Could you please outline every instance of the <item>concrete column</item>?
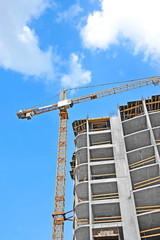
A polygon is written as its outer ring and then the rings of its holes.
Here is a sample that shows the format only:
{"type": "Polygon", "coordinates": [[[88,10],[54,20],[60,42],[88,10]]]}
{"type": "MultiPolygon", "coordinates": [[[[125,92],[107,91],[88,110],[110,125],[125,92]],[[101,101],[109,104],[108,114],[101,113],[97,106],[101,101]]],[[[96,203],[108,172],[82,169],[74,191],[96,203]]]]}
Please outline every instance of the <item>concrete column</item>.
{"type": "Polygon", "coordinates": [[[92,198],[91,193],[91,186],[90,182],[91,178],[90,165],[90,156],[89,145],[90,147],[89,138],[89,123],[87,119],[87,156],[88,160],[87,158],[88,164],[88,193],[89,197],[88,195],[89,199],[89,223],[90,239],[88,240],[93,240],[92,227],[92,209],[91,202],[92,198]]]}
{"type": "Polygon", "coordinates": [[[159,168],[160,170],[160,158],[156,143],[154,135],[152,128],[151,123],[147,109],[145,102],[145,100],[143,100],[143,103],[144,113],[146,116],[147,126],[150,131],[151,143],[152,144],[154,148],[155,154],[156,163],[157,163],[159,164],[159,168]]]}
{"type": "MultiPolygon", "coordinates": [[[[78,201],[77,198],[78,198],[76,192],[75,188],[76,186],[77,177],[76,170],[75,172],[77,165],[77,155],[76,153],[75,159],[75,170],[74,171],[75,171],[74,175],[75,173],[75,178],[73,188],[74,186],[74,199],[73,214],[73,219],[74,223],[73,234],[73,240],[76,240],[75,232],[76,224],[76,219],[75,206],[76,206],[78,201]]],[[[75,145],[76,150],[75,148],[75,153],[77,151],[77,147],[75,145]]]]}
{"type": "Polygon", "coordinates": [[[73,240],[76,240],[75,231],[75,229],[73,229],[73,240]]]}
{"type": "Polygon", "coordinates": [[[132,187],[131,182],[129,170],[127,158],[125,144],[123,134],[121,121],[120,116],[118,117],[112,117],[110,120],[111,126],[111,130],[113,146],[114,155],[115,163],[116,173],[118,188],[120,202],[120,206],[122,221],[124,240],[139,240],[141,239],[140,235],[139,228],[136,211],[134,199],[132,191],[132,187]]]}
{"type": "Polygon", "coordinates": [[[73,181],[73,227],[72,232],[73,236],[73,240],[75,240],[75,233],[74,235],[75,231],[75,211],[76,197],[77,199],[75,188],[75,184],[73,181]]]}

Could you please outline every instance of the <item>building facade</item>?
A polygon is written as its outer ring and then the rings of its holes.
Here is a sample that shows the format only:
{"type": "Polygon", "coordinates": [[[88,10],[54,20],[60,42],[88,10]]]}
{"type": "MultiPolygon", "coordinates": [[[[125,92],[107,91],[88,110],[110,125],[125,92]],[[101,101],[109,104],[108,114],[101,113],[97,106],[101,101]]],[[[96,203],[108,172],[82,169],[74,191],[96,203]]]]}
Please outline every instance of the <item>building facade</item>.
{"type": "Polygon", "coordinates": [[[73,156],[71,164],[71,176],[74,181],[74,198],[73,207],[74,211],[73,236],[73,240],[134,240],[147,239],[156,240],[160,239],[160,96],[154,96],[150,99],[131,102],[118,108],[118,116],[109,118],[110,117],[78,120],[73,123],[73,128],[75,136],[75,142],[76,150],[73,156]]]}

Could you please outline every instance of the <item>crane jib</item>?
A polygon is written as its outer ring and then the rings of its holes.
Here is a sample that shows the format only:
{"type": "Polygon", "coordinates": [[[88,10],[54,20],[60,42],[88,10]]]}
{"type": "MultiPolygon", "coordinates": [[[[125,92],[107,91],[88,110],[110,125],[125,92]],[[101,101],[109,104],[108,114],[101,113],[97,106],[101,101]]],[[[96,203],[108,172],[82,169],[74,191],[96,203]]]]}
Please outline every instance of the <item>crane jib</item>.
{"type": "Polygon", "coordinates": [[[157,77],[154,77],[143,79],[139,81],[130,83],[128,84],[113,88],[101,91],[95,93],[72,99],[67,99],[60,101],[56,104],[49,105],[44,107],[30,109],[24,110],[20,110],[17,114],[18,118],[21,119],[28,119],[28,120],[32,118],[32,116],[47,112],[59,109],[61,110],[70,108],[75,104],[84,102],[107,96],[122,92],[131,90],[137,88],[153,84],[153,85],[157,85],[158,84],[160,80],[160,76],[155,76],[157,77]]]}

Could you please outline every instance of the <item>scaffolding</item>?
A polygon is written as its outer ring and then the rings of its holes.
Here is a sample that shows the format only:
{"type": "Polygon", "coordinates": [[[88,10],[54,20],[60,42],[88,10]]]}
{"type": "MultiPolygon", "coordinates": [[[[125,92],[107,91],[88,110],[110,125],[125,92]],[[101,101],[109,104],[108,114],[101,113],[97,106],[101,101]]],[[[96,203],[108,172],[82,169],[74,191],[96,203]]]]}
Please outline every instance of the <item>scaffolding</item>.
{"type": "MultiPolygon", "coordinates": [[[[119,107],[121,118],[122,121],[128,119],[132,118],[136,116],[142,115],[144,112],[142,101],[143,100],[140,100],[136,101],[128,102],[127,105],[124,105],[119,107]]],[[[146,98],[145,101],[148,112],[156,112],[160,110],[160,95],[156,95],[149,98],[149,96],[147,100],[146,98]]]]}
{"type": "Polygon", "coordinates": [[[122,121],[128,119],[132,118],[136,116],[138,116],[144,113],[143,104],[142,105],[142,100],[138,101],[129,102],[127,103],[129,104],[125,105],[119,107],[121,118],[122,121]]]}
{"type": "Polygon", "coordinates": [[[145,99],[145,101],[148,112],[155,112],[159,110],[160,110],[160,95],[157,95],[153,96],[151,98],[145,99]]]}

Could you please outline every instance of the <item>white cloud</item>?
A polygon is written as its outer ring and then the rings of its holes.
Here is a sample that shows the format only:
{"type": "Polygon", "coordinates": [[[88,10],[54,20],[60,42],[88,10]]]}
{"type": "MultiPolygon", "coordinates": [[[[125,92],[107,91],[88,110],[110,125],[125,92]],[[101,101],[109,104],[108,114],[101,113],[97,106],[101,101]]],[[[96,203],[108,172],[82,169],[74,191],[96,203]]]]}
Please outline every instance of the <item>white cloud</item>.
{"type": "Polygon", "coordinates": [[[59,12],[57,15],[56,21],[59,23],[59,22],[64,21],[70,21],[76,17],[82,12],[83,12],[83,10],[80,6],[78,2],[77,3],[72,5],[68,8],[69,9],[63,12],[59,12]]]}
{"type": "Polygon", "coordinates": [[[72,53],[70,57],[69,65],[69,69],[68,74],[64,75],[61,79],[61,83],[63,86],[64,87],[78,87],[82,85],[85,85],[91,82],[91,72],[87,70],[84,70],[82,66],[81,61],[78,56],[74,53],[72,53]]]}
{"type": "Polygon", "coordinates": [[[92,13],[88,16],[87,23],[81,30],[81,36],[85,47],[95,50],[96,49],[105,50],[109,48],[112,44],[118,44],[122,41],[129,41],[134,50],[134,55],[142,51],[143,51],[146,59],[150,57],[154,59],[160,58],[160,16],[159,12],[160,6],[160,0],[120,0],[99,0],[101,4],[101,11],[96,11],[92,13]]]}
{"type": "Polygon", "coordinates": [[[53,73],[53,68],[51,59],[52,57],[51,48],[46,53],[39,48],[38,39],[33,29],[32,31],[27,25],[34,18],[38,18],[44,11],[49,5],[49,0],[5,0],[7,1],[0,0],[0,66],[9,69],[19,72],[26,75],[31,75],[39,77],[44,75],[48,77],[51,77],[53,73]]]}

